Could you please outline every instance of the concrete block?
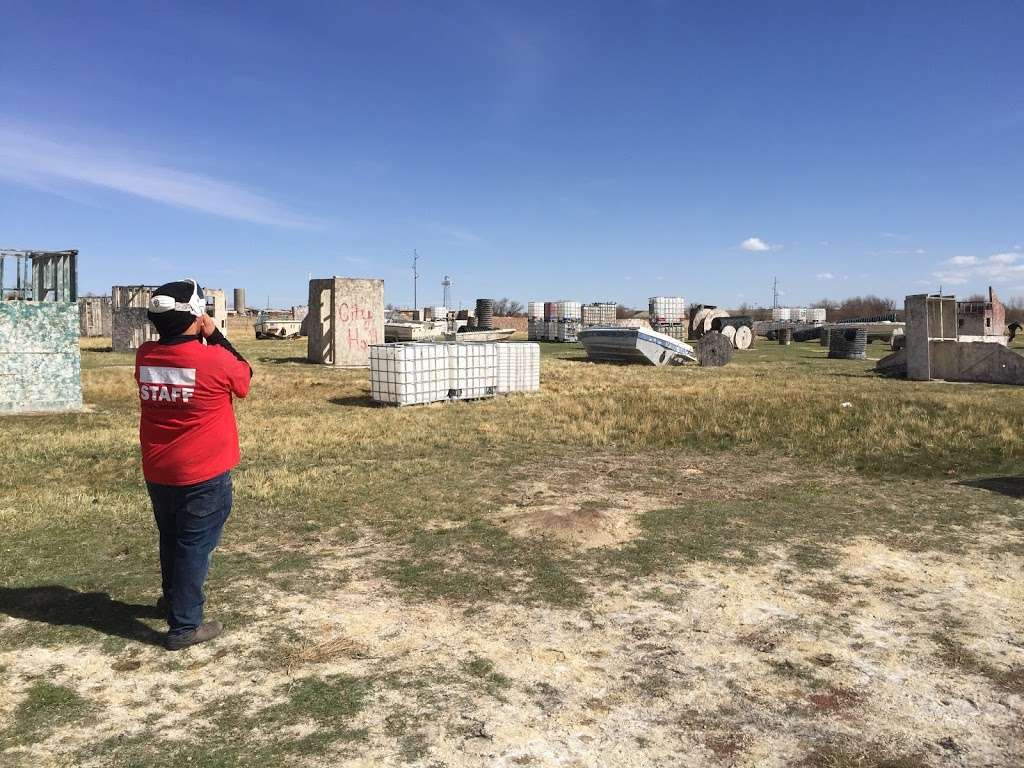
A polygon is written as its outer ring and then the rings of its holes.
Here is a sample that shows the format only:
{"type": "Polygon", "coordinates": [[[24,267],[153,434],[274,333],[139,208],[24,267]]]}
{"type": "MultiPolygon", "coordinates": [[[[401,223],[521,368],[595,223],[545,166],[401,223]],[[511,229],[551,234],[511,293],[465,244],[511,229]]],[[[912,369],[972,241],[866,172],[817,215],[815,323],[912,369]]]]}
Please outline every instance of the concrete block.
{"type": "Polygon", "coordinates": [[[0,413],[79,410],[82,406],[79,341],[79,311],[76,303],[39,303],[17,301],[0,303],[0,413]]]}
{"type": "Polygon", "coordinates": [[[369,346],[384,342],[384,280],[378,279],[332,277],[310,280],[307,324],[308,336],[307,357],[312,362],[343,367],[369,367],[369,346]]]}

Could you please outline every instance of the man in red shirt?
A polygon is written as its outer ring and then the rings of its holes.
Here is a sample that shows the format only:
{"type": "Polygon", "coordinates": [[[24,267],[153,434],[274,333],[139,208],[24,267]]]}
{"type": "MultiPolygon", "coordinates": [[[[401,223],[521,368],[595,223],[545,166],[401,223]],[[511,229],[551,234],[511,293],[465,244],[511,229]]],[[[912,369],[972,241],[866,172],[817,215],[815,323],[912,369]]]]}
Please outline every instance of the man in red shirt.
{"type": "Polygon", "coordinates": [[[204,586],[213,550],[217,545],[232,504],[231,470],[240,462],[237,428],[232,403],[233,396],[244,398],[248,394],[253,370],[225,338],[207,314],[202,290],[193,279],[161,285],[150,301],[148,316],[160,335],[159,342],[145,342],[137,351],[135,373],[141,405],[140,436],[143,469],[158,529],[163,596],[158,604],[165,608],[169,627],[165,645],[170,650],[178,650],[217,637],[223,628],[219,621],[203,622],[204,586]]]}

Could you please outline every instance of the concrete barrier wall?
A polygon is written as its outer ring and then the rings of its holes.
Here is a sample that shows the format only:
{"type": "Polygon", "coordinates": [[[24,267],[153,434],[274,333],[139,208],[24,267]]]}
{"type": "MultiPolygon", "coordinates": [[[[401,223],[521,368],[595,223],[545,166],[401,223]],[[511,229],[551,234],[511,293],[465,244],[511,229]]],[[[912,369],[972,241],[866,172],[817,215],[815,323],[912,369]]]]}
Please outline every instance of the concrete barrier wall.
{"type": "Polygon", "coordinates": [[[1001,384],[1024,384],[1024,356],[999,344],[979,342],[932,341],[930,347],[931,378],[950,381],[977,382],[1001,384]]]}
{"type": "Polygon", "coordinates": [[[114,352],[133,352],[144,342],[158,339],[159,335],[153,325],[149,322],[147,314],[148,310],[144,307],[115,307],[113,311],[112,324],[112,347],[114,352]]]}
{"type": "Polygon", "coordinates": [[[369,367],[369,345],[384,343],[384,280],[375,279],[333,277],[325,279],[312,279],[309,284],[309,300],[307,356],[309,361],[341,367],[369,367]]]}
{"type": "Polygon", "coordinates": [[[82,406],[79,339],[79,311],[76,303],[37,303],[17,301],[0,303],[0,413],[79,410],[82,406]]]}

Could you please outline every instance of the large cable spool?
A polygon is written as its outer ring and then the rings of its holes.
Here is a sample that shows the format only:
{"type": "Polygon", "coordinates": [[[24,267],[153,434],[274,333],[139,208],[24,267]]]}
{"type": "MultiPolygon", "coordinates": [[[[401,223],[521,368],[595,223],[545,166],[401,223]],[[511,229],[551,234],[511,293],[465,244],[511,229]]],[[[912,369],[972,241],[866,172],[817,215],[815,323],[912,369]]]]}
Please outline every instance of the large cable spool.
{"type": "Polygon", "coordinates": [[[477,299],[476,304],[476,327],[481,330],[493,330],[493,307],[494,303],[493,299],[477,299]]]}
{"type": "Polygon", "coordinates": [[[831,330],[828,326],[822,326],[821,329],[819,338],[821,346],[825,347],[829,347],[829,341],[831,330]]]}
{"type": "Polygon", "coordinates": [[[699,364],[703,367],[719,367],[728,364],[731,360],[733,345],[727,338],[717,331],[711,331],[706,334],[694,345],[696,350],[699,364]]]}
{"type": "Polygon", "coordinates": [[[787,346],[792,344],[793,336],[793,329],[788,327],[778,329],[777,333],[778,343],[787,346]]]}
{"type": "Polygon", "coordinates": [[[866,359],[867,333],[865,328],[852,328],[843,330],[835,329],[830,333],[828,359],[852,359],[861,360],[866,359]]]}
{"type": "Polygon", "coordinates": [[[732,326],[726,326],[720,329],[720,333],[732,343],[735,348],[735,343],[736,327],[732,326]]]}
{"type": "Polygon", "coordinates": [[[704,323],[705,319],[713,310],[706,308],[701,308],[696,311],[691,320],[690,327],[690,339],[700,339],[704,333],[704,323]]]}
{"type": "Polygon", "coordinates": [[[724,318],[728,318],[729,314],[726,310],[718,309],[712,309],[703,319],[703,333],[706,334],[713,330],[713,322],[717,319],[724,318]]]}
{"type": "Polygon", "coordinates": [[[739,350],[747,350],[752,346],[754,337],[752,329],[748,326],[740,326],[735,329],[733,341],[735,348],[739,350]]]}

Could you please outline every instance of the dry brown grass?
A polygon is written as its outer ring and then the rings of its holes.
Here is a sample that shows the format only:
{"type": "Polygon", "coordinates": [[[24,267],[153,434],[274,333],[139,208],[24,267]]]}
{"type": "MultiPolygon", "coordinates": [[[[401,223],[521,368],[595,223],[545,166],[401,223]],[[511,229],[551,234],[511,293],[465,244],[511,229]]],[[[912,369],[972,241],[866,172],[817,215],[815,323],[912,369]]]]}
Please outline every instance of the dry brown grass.
{"type": "MultiPolygon", "coordinates": [[[[95,707],[88,728],[43,734],[37,752],[18,753],[30,765],[48,749],[99,766],[116,744],[128,764],[174,764],[213,748],[221,765],[357,763],[322,724],[340,699],[367,708],[332,731],[364,739],[376,764],[483,764],[498,750],[508,764],[548,764],[570,746],[583,765],[642,764],[717,765],[901,765],[901,754],[941,766],[939,740],[950,734],[994,765],[1012,765],[1007,725],[1019,698],[1019,591],[1004,576],[1020,566],[1022,502],[1008,495],[956,485],[958,478],[1010,472],[1021,458],[1024,409],[1007,406],[1021,394],[1008,388],[878,380],[863,363],[825,361],[818,346],[763,347],[721,370],[592,366],[569,347],[546,347],[539,395],[397,410],[370,406],[365,373],[303,364],[304,342],[241,342],[256,371],[252,398],[237,405],[244,459],[236,474],[236,507],[213,569],[210,603],[232,631],[179,666],[155,648],[84,626],[0,617],[0,691],[14,703],[0,706],[0,729],[35,676],[52,675],[95,707]],[[205,721],[188,745],[172,740],[188,716],[205,721]],[[970,627],[942,627],[949,610],[962,614],[970,627]],[[846,737],[858,728],[874,735],[860,747],[846,737]]],[[[109,592],[116,600],[149,604],[156,584],[152,523],[138,465],[132,360],[83,341],[88,414],[4,419],[5,443],[15,451],[0,481],[0,584],[22,590],[54,583],[76,593],[109,592]]]]}

